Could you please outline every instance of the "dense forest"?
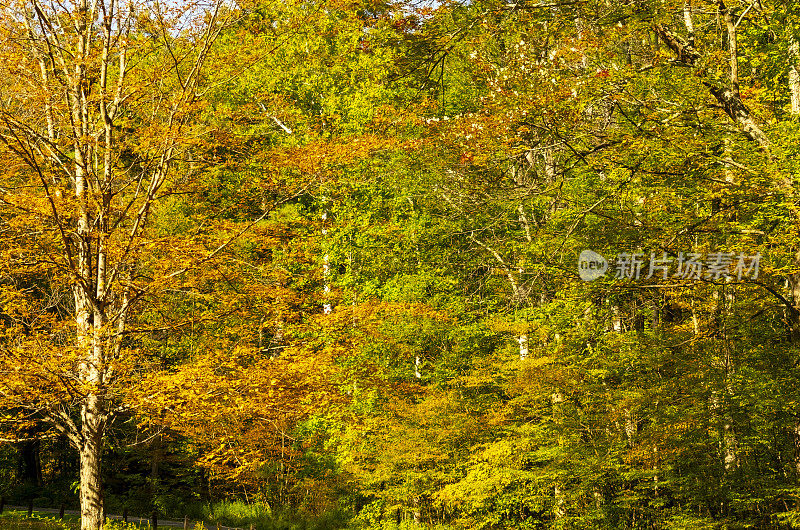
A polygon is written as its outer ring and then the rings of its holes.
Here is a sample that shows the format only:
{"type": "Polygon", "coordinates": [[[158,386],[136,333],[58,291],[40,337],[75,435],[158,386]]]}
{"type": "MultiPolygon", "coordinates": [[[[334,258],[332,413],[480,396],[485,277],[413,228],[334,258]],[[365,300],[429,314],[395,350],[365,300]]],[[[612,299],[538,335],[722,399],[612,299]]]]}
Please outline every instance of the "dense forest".
{"type": "Polygon", "coordinates": [[[780,0],[476,0],[418,3],[382,0],[0,0],[0,493],[9,503],[81,507],[83,530],[102,530],[106,513],[210,514],[225,504],[250,512],[256,528],[598,528],[799,528],[800,513],[800,5],[780,0]]]}

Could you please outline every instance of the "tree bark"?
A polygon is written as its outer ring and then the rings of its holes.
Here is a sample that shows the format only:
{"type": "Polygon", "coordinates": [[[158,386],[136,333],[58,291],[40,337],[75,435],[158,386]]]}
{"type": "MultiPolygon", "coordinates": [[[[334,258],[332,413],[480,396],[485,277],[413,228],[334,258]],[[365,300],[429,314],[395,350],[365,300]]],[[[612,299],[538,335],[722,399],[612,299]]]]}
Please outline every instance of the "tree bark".
{"type": "Polygon", "coordinates": [[[80,464],[80,492],[81,530],[99,530],[103,528],[104,522],[104,505],[101,483],[102,442],[104,433],[104,414],[102,410],[101,400],[96,394],[90,394],[81,410],[82,425],[81,429],[80,464]]]}
{"type": "MultiPolygon", "coordinates": [[[[330,283],[330,263],[328,251],[324,251],[323,260],[323,314],[330,314],[332,311],[332,306],[330,296],[331,292],[330,283]]],[[[327,235],[328,231],[327,227],[328,213],[328,206],[326,204],[321,215],[321,220],[323,224],[321,231],[323,238],[323,246],[325,243],[324,239],[327,235]]],[[[324,200],[327,204],[327,199],[324,200]]]]}
{"type": "Polygon", "coordinates": [[[794,37],[790,35],[789,54],[790,63],[789,68],[789,85],[791,101],[791,115],[795,116],[800,115],[800,72],[798,72],[798,62],[800,59],[800,45],[794,37]]]}
{"type": "Polygon", "coordinates": [[[526,360],[529,354],[528,339],[528,333],[521,333],[517,340],[519,344],[519,356],[520,360],[526,360]]]}
{"type": "Polygon", "coordinates": [[[793,441],[794,449],[794,463],[796,478],[796,480],[800,481],[800,419],[795,419],[792,429],[791,433],[793,441]]]}

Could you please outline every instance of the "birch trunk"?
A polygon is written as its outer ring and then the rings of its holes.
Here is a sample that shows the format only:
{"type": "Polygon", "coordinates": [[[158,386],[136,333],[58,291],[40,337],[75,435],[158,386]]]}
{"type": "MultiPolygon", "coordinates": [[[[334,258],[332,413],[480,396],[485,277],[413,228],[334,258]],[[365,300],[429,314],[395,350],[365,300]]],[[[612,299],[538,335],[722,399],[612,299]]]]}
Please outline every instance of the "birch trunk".
{"type": "Polygon", "coordinates": [[[525,360],[529,356],[528,339],[528,333],[523,333],[518,337],[519,349],[519,356],[520,360],[525,360]]]}
{"type": "MultiPolygon", "coordinates": [[[[556,520],[562,519],[566,514],[566,501],[565,496],[558,482],[554,486],[554,502],[553,513],[556,520]]],[[[554,421],[559,422],[562,420],[562,405],[564,401],[563,395],[560,391],[556,391],[551,394],[551,402],[554,421]]],[[[559,435],[558,440],[559,445],[563,445],[563,437],[559,435]]]]}
{"type": "MultiPolygon", "coordinates": [[[[332,309],[332,305],[330,299],[330,261],[328,252],[326,250],[323,256],[323,313],[327,315],[331,313],[332,309]]],[[[325,245],[324,239],[326,238],[328,231],[326,224],[328,219],[328,210],[327,204],[321,215],[321,220],[323,224],[321,231],[323,238],[323,245],[325,245]]],[[[327,203],[327,198],[323,200],[327,203]]]]}
{"type": "Polygon", "coordinates": [[[800,45],[794,37],[790,35],[789,54],[790,63],[789,68],[789,86],[791,101],[791,114],[794,116],[800,115],[800,72],[798,72],[798,60],[800,60],[800,45]]]}

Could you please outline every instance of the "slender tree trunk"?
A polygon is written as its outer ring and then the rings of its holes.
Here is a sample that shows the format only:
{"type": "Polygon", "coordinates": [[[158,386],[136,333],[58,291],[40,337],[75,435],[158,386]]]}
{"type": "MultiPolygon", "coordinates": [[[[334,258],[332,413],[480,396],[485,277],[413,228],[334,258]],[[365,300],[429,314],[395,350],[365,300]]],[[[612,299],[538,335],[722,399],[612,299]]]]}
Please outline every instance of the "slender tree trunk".
{"type": "MultiPolygon", "coordinates": [[[[789,294],[794,310],[785,313],[785,317],[789,324],[790,339],[795,342],[800,341],[800,251],[796,251],[794,259],[794,273],[788,276],[789,294]]],[[[789,49],[789,85],[791,100],[790,114],[795,117],[800,116],[800,74],[798,70],[798,61],[800,61],[800,44],[790,32],[789,49]]],[[[800,460],[798,460],[798,473],[800,473],[800,460]]],[[[796,424],[795,430],[798,436],[798,424],[796,424]]]]}
{"type": "MultiPolygon", "coordinates": [[[[477,239],[472,235],[470,239],[491,253],[497,261],[508,280],[511,290],[513,303],[517,304],[524,301],[528,298],[528,290],[521,284],[516,275],[519,274],[520,280],[522,277],[523,269],[514,270],[495,249],[477,239]]],[[[516,340],[519,346],[519,356],[520,360],[525,360],[529,353],[527,328],[517,336],[516,340]]]]}
{"type": "Polygon", "coordinates": [[[160,435],[153,440],[153,444],[151,446],[151,467],[150,476],[151,480],[149,489],[151,495],[157,494],[158,488],[160,463],[162,462],[164,453],[162,436],[160,435]]]}
{"type": "Polygon", "coordinates": [[[800,420],[795,420],[793,425],[792,434],[794,449],[794,464],[796,475],[796,480],[800,482],[800,420]]]}
{"type": "MultiPolygon", "coordinates": [[[[565,509],[566,499],[559,483],[557,481],[554,486],[554,500],[553,515],[556,520],[562,519],[566,514],[566,507],[565,509]]],[[[563,394],[559,391],[554,391],[551,396],[551,402],[553,413],[553,419],[559,424],[562,420],[562,406],[564,399],[563,394]]],[[[563,437],[559,435],[558,440],[559,445],[563,445],[563,437]]]]}
{"type": "MultiPolygon", "coordinates": [[[[795,273],[789,276],[788,283],[790,299],[794,307],[793,311],[785,311],[785,317],[789,324],[789,335],[792,342],[800,341],[800,293],[800,251],[795,253],[794,264],[795,273]]],[[[790,39],[789,52],[790,63],[789,76],[789,84],[791,99],[791,115],[795,117],[800,116],[800,73],[798,73],[797,64],[800,59],[800,45],[792,35],[790,39]]],[[[794,464],[796,475],[796,480],[800,481],[800,419],[795,419],[791,431],[794,448],[794,464]]]]}
{"type": "Polygon", "coordinates": [[[519,344],[519,356],[520,360],[525,360],[529,356],[528,337],[528,333],[521,333],[517,340],[519,344]]]}
{"type": "Polygon", "coordinates": [[[638,433],[638,427],[635,415],[633,413],[630,409],[625,409],[625,424],[624,429],[628,447],[631,448],[635,445],[635,440],[638,433]]]}
{"type": "MultiPolygon", "coordinates": [[[[330,314],[332,310],[332,306],[330,298],[330,264],[329,255],[326,250],[323,256],[323,314],[330,314]]],[[[323,245],[326,245],[324,240],[328,232],[327,225],[329,214],[328,210],[327,199],[324,199],[326,203],[323,211],[321,215],[322,226],[321,233],[323,237],[323,245]]]]}
{"type": "Polygon", "coordinates": [[[728,316],[731,312],[734,299],[734,294],[729,286],[723,284],[714,294],[716,305],[713,323],[715,333],[719,338],[723,356],[720,362],[713,363],[722,373],[723,390],[712,392],[712,408],[718,417],[719,427],[718,435],[723,467],[726,473],[730,473],[739,466],[738,445],[739,445],[732,413],[732,406],[731,401],[734,395],[733,380],[735,369],[733,354],[727,332],[727,324],[728,316]]]}
{"type": "Polygon", "coordinates": [[[800,45],[794,37],[790,35],[789,54],[790,63],[789,68],[789,85],[791,100],[791,114],[794,116],[800,115],[800,72],[798,72],[798,62],[800,59],[800,45]]]}
{"type": "Polygon", "coordinates": [[[659,473],[658,475],[659,467],[659,453],[658,446],[654,444],[653,449],[654,459],[653,469],[654,473],[653,478],[653,488],[654,496],[658,498],[659,492],[659,473]]]}
{"type": "Polygon", "coordinates": [[[564,495],[559,485],[555,485],[554,490],[555,503],[554,512],[554,516],[556,520],[562,519],[566,515],[566,511],[564,506],[566,503],[564,495]]]}
{"type": "MultiPolygon", "coordinates": [[[[793,306],[793,310],[785,310],[784,314],[789,326],[789,337],[792,342],[800,342],[800,310],[798,307],[800,304],[800,250],[795,254],[794,265],[796,272],[788,277],[788,283],[790,299],[793,306]]],[[[794,448],[794,453],[793,457],[797,480],[800,481],[800,418],[795,418],[791,430],[794,448]]]]}

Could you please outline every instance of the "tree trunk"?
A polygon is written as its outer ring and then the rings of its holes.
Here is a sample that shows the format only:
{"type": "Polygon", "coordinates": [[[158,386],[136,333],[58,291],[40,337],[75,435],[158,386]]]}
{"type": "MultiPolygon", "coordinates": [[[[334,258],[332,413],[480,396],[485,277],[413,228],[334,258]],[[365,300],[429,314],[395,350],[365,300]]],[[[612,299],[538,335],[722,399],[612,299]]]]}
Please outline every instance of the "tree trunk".
{"type": "MultiPolygon", "coordinates": [[[[784,306],[784,317],[787,327],[788,336],[790,341],[795,343],[800,342],[800,306],[800,298],[797,297],[800,295],[800,273],[796,273],[789,276],[788,281],[788,285],[791,297],[792,307],[784,306]]],[[[796,271],[800,265],[796,256],[795,261],[796,271]]]]}
{"type": "Polygon", "coordinates": [[[724,353],[719,368],[723,373],[724,389],[717,398],[720,427],[719,436],[725,473],[729,473],[739,466],[738,448],[739,444],[736,432],[731,401],[734,395],[734,380],[735,368],[733,352],[727,330],[728,317],[732,312],[734,301],[734,294],[732,286],[723,285],[713,294],[717,301],[714,320],[715,334],[719,336],[721,343],[720,345],[724,353]]]}
{"type": "Polygon", "coordinates": [[[635,439],[638,432],[638,426],[634,415],[629,409],[625,409],[625,424],[624,428],[626,439],[627,444],[630,449],[635,445],[635,439]]]}
{"type": "Polygon", "coordinates": [[[797,68],[797,64],[800,59],[800,45],[794,37],[790,35],[789,54],[790,63],[789,68],[789,85],[791,100],[791,114],[794,116],[800,115],[800,74],[797,68]]]}
{"type": "MultiPolygon", "coordinates": [[[[558,482],[554,483],[554,498],[553,515],[556,520],[562,519],[566,514],[566,510],[565,506],[566,502],[564,494],[558,482]]],[[[560,423],[562,419],[562,405],[564,401],[563,394],[557,390],[551,394],[551,402],[553,413],[553,419],[556,423],[560,423]]],[[[560,434],[558,437],[558,444],[563,447],[563,438],[560,434]]]]}
{"type": "Polygon", "coordinates": [[[800,481],[800,420],[795,419],[792,431],[792,436],[794,448],[794,464],[796,476],[796,480],[800,481]]]}
{"type": "Polygon", "coordinates": [[[39,439],[34,439],[23,442],[20,446],[19,453],[20,457],[19,466],[19,476],[25,482],[38,487],[42,485],[42,473],[40,457],[40,453],[41,443],[39,439]]]}
{"type": "MultiPolygon", "coordinates": [[[[508,280],[511,288],[512,300],[513,304],[518,304],[527,300],[528,296],[528,291],[520,281],[523,276],[524,269],[520,268],[515,272],[503,258],[498,251],[474,237],[474,233],[470,236],[471,240],[492,254],[497,261],[508,280]],[[519,279],[516,277],[519,273],[519,279]]],[[[525,360],[529,353],[527,328],[517,336],[516,340],[519,346],[519,356],[520,360],[525,360]]]]}
{"type": "Polygon", "coordinates": [[[80,457],[80,490],[81,530],[102,530],[104,522],[104,507],[101,484],[101,472],[102,442],[104,431],[104,423],[100,397],[94,394],[89,394],[80,414],[82,418],[80,457]]]}
{"type": "Polygon", "coordinates": [[[728,87],[709,86],[710,91],[715,97],[729,116],[749,138],[755,141],[764,149],[770,146],[769,140],[753,118],[741,99],[738,69],[738,49],[736,31],[736,26],[732,10],[719,0],[718,4],[726,25],[729,56],[730,82],[728,87]]]}
{"type": "MultiPolygon", "coordinates": [[[[330,288],[330,264],[329,255],[326,250],[323,257],[323,314],[330,314],[332,310],[332,306],[330,298],[331,289],[330,288]]],[[[321,215],[322,226],[321,233],[323,237],[323,245],[326,245],[324,240],[328,232],[327,226],[328,216],[327,198],[326,200],[326,204],[321,215]]]]}
{"type": "MultiPolygon", "coordinates": [[[[749,110],[741,99],[738,70],[738,51],[736,35],[736,25],[732,11],[725,4],[723,0],[718,0],[717,5],[726,26],[729,70],[729,79],[727,83],[706,79],[703,83],[729,117],[733,120],[741,131],[769,154],[771,142],[752,116],[749,110]]],[[[701,54],[693,47],[694,37],[694,29],[691,17],[692,12],[690,7],[684,10],[684,21],[688,35],[688,41],[659,24],[653,26],[659,37],[673,52],[676,56],[677,62],[686,66],[694,67],[701,54]]]]}
{"type": "MultiPolygon", "coordinates": [[[[81,211],[78,222],[77,266],[84,283],[72,286],[75,298],[77,332],[76,341],[78,348],[84,352],[79,369],[79,380],[88,389],[80,410],[80,431],[77,442],[80,459],[80,490],[81,530],[102,530],[105,518],[101,484],[101,469],[102,447],[106,415],[103,391],[106,355],[105,314],[91,302],[93,297],[100,299],[104,296],[105,274],[105,249],[98,243],[96,253],[97,262],[93,272],[90,228],[88,218],[87,198],[84,178],[77,178],[76,194],[81,211]]],[[[76,176],[81,177],[83,172],[76,168],[76,176]]]]}
{"type": "Polygon", "coordinates": [[[158,487],[160,464],[163,459],[163,453],[164,453],[161,435],[155,437],[151,446],[151,465],[150,476],[151,480],[148,484],[149,493],[151,497],[158,493],[158,487]]]}
{"type": "Polygon", "coordinates": [[[523,333],[518,337],[519,349],[519,356],[520,360],[526,360],[529,354],[528,341],[528,333],[523,333]]]}
{"type": "Polygon", "coordinates": [[[554,496],[555,500],[554,513],[554,517],[556,520],[563,519],[566,514],[565,505],[566,503],[564,495],[559,485],[554,486],[554,496]]]}

